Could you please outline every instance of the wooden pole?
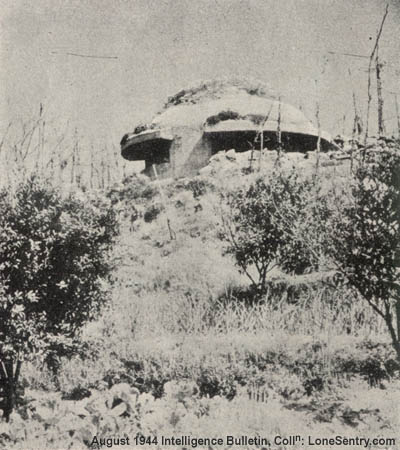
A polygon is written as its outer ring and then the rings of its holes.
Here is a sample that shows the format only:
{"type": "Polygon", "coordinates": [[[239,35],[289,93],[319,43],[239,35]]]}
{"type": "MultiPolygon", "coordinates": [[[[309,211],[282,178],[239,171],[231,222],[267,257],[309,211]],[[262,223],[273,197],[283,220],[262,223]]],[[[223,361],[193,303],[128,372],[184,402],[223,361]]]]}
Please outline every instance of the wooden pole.
{"type": "Polygon", "coordinates": [[[155,164],[153,164],[152,167],[155,177],[156,181],[159,191],[162,203],[163,203],[166,214],[167,220],[167,225],[171,241],[176,239],[176,234],[172,229],[168,213],[166,201],[164,195],[164,193],[159,180],[158,175],[155,164]]]}
{"type": "Polygon", "coordinates": [[[90,158],[90,179],[89,184],[90,182],[90,187],[92,190],[94,186],[93,182],[94,172],[94,153],[93,144],[91,145],[90,158]]]}
{"type": "Polygon", "coordinates": [[[397,119],[398,133],[398,137],[400,140],[400,117],[399,110],[398,99],[397,94],[395,94],[395,99],[396,113],[397,119]]]}
{"type": "Polygon", "coordinates": [[[72,186],[74,184],[75,180],[75,174],[76,156],[76,137],[77,131],[75,128],[75,137],[74,139],[75,141],[73,145],[72,159],[71,170],[71,179],[70,181],[72,186]]]}
{"type": "Polygon", "coordinates": [[[321,135],[320,115],[320,108],[319,103],[317,100],[316,107],[316,116],[318,128],[317,148],[316,149],[316,165],[315,170],[316,168],[316,173],[317,175],[319,171],[320,157],[321,135]]]}
{"type": "Polygon", "coordinates": [[[379,54],[378,50],[379,48],[377,45],[376,56],[376,72],[377,88],[378,110],[378,132],[380,137],[385,136],[385,129],[383,115],[383,106],[384,100],[383,102],[382,88],[381,71],[383,64],[379,60],[379,54]]]}
{"type": "Polygon", "coordinates": [[[376,53],[379,43],[379,41],[383,28],[388,12],[389,5],[387,4],[383,18],[378,32],[373,50],[370,56],[368,70],[368,86],[367,90],[368,96],[367,94],[368,99],[367,108],[366,123],[366,127],[364,143],[366,145],[369,134],[369,124],[370,106],[372,98],[371,91],[371,75],[372,63],[376,53]]]}
{"type": "Polygon", "coordinates": [[[282,150],[281,141],[281,98],[279,95],[278,102],[278,112],[277,131],[277,138],[278,146],[277,163],[280,164],[281,150],[282,150]]]}
{"type": "Polygon", "coordinates": [[[75,175],[77,186],[80,187],[81,185],[81,176],[82,178],[81,163],[80,155],[79,140],[77,136],[77,140],[75,145],[76,151],[76,175],[75,175]]]}

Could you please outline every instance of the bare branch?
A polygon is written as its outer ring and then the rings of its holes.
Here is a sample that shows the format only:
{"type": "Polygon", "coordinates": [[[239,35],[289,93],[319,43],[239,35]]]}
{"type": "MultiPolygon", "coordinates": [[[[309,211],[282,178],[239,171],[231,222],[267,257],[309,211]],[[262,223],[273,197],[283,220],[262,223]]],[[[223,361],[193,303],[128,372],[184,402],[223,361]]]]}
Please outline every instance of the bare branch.
{"type": "Polygon", "coordinates": [[[371,70],[373,61],[379,44],[379,40],[381,36],[383,28],[388,12],[389,5],[387,4],[383,18],[378,32],[373,50],[370,56],[368,70],[368,88],[367,92],[368,92],[367,114],[366,123],[365,144],[366,144],[368,137],[369,126],[369,122],[370,106],[372,98],[371,93],[371,70]]]}

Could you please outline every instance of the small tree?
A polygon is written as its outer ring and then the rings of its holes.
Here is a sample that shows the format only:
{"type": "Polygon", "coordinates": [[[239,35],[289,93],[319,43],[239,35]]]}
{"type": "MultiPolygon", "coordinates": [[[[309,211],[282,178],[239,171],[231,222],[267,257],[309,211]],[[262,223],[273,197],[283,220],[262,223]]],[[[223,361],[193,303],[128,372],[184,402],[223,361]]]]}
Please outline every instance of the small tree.
{"type": "Polygon", "coordinates": [[[22,362],[36,354],[45,352],[54,347],[62,348],[72,343],[82,325],[95,317],[107,297],[106,281],[110,279],[111,264],[107,255],[117,231],[117,223],[112,209],[101,202],[84,202],[71,195],[64,200],[47,182],[31,179],[18,187],[14,197],[3,190],[0,194],[0,369],[0,394],[3,398],[1,405],[4,417],[8,420],[15,404],[16,390],[22,362]]]}
{"type": "Polygon", "coordinates": [[[330,238],[329,251],[336,262],[337,269],[343,273],[351,286],[356,289],[377,314],[383,318],[387,326],[399,360],[400,360],[400,199],[400,156],[399,149],[385,151],[373,150],[356,172],[351,194],[352,198],[337,213],[333,214],[330,226],[330,238]]]}
{"type": "Polygon", "coordinates": [[[295,225],[294,220],[301,221],[311,191],[316,187],[312,179],[302,179],[293,171],[287,174],[282,171],[273,173],[267,180],[259,178],[246,189],[240,189],[228,195],[228,209],[222,213],[222,237],[229,243],[225,251],[233,255],[240,270],[247,275],[256,289],[263,293],[266,287],[267,275],[274,267],[279,266],[289,272],[302,273],[317,263],[317,257],[291,233],[290,228],[295,225]],[[256,276],[252,275],[251,268],[255,268],[256,276]]]}

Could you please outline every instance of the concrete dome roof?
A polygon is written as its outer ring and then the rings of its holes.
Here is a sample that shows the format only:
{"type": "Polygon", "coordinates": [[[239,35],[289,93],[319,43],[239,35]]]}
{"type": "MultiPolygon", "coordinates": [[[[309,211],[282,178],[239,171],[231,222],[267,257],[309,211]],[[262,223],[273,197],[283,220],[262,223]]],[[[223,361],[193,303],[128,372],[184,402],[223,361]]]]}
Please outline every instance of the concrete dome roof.
{"type": "MultiPolygon", "coordinates": [[[[231,89],[225,89],[218,99],[213,97],[201,99],[195,103],[186,102],[176,105],[172,105],[156,116],[152,123],[152,127],[157,128],[189,127],[209,132],[251,130],[260,130],[260,121],[262,124],[267,116],[267,119],[263,125],[263,131],[277,131],[280,115],[280,129],[282,133],[293,133],[314,136],[318,136],[318,130],[302,111],[286,103],[270,98],[253,95],[232,85],[231,89]],[[237,117],[234,119],[225,119],[207,122],[207,120],[224,112],[232,113],[237,117]]],[[[331,141],[331,135],[321,131],[321,137],[327,141],[331,141]]]]}
{"type": "Polygon", "coordinates": [[[129,160],[145,160],[148,167],[169,160],[176,171],[182,165],[185,158],[187,167],[204,166],[212,154],[219,151],[234,148],[239,152],[258,146],[272,150],[280,145],[287,151],[312,151],[316,149],[319,135],[322,152],[331,149],[334,145],[329,134],[317,129],[302,111],[284,102],[278,100],[271,90],[266,85],[245,80],[212,80],[181,91],[169,98],[162,111],[156,115],[150,124],[136,127],[133,133],[126,134],[121,141],[121,152],[123,157],[129,160]]]}

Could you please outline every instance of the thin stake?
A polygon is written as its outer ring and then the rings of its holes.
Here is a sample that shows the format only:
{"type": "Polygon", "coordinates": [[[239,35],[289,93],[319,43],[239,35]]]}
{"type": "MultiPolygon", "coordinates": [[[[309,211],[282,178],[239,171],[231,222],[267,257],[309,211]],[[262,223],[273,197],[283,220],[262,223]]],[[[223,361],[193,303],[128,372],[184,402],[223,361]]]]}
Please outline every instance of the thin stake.
{"type": "MultiPolygon", "coordinates": [[[[260,130],[258,131],[254,140],[254,143],[252,147],[251,162],[252,164],[253,157],[253,153],[254,149],[257,139],[260,135],[261,133],[262,137],[262,145],[260,153],[259,162],[259,172],[261,169],[261,160],[262,152],[264,144],[264,138],[263,136],[265,123],[267,122],[271,113],[274,103],[275,102],[271,102],[271,105],[269,110],[264,120],[260,126],[260,130]]],[[[251,168],[251,163],[250,166],[251,168]]]]}
{"type": "Polygon", "coordinates": [[[79,143],[79,139],[77,139],[76,142],[76,163],[75,178],[77,186],[80,187],[81,185],[81,178],[82,174],[81,167],[80,152],[79,143]]]}
{"type": "Polygon", "coordinates": [[[352,137],[354,142],[357,133],[358,139],[360,139],[363,130],[363,126],[357,103],[357,100],[353,83],[352,74],[350,68],[348,70],[349,73],[352,90],[353,105],[354,111],[353,133],[352,137]]]}
{"type": "Polygon", "coordinates": [[[278,150],[278,158],[277,160],[280,165],[281,149],[281,98],[279,95],[278,102],[278,119],[277,130],[278,150]]]}
{"type": "Polygon", "coordinates": [[[385,129],[383,115],[383,102],[384,104],[382,93],[382,88],[381,71],[383,64],[379,62],[379,48],[377,45],[376,56],[376,73],[377,87],[378,109],[378,129],[380,138],[385,134],[385,129]]]}
{"type": "Polygon", "coordinates": [[[75,141],[73,147],[72,159],[71,172],[71,185],[73,185],[75,181],[75,173],[76,155],[76,151],[77,133],[77,129],[75,129],[75,141]]]}
{"type": "Polygon", "coordinates": [[[153,164],[152,166],[158,188],[159,190],[162,203],[163,203],[167,218],[167,224],[170,237],[171,241],[176,239],[176,234],[172,229],[168,213],[167,205],[165,199],[164,193],[161,184],[159,180],[158,175],[156,168],[157,167],[153,164]]]}
{"type": "Polygon", "coordinates": [[[316,116],[318,128],[318,135],[316,153],[316,174],[318,174],[319,170],[320,156],[321,136],[320,114],[320,110],[319,103],[317,100],[316,107],[316,116]]]}
{"type": "Polygon", "coordinates": [[[93,189],[93,185],[94,169],[94,153],[93,144],[91,145],[90,160],[90,188],[93,189]]]}
{"type": "Polygon", "coordinates": [[[397,94],[394,94],[395,96],[396,115],[397,117],[398,134],[399,140],[400,138],[400,117],[399,110],[398,99],[397,94]]]}
{"type": "Polygon", "coordinates": [[[344,114],[342,120],[343,123],[342,128],[342,136],[344,137],[346,133],[345,134],[346,122],[346,114],[344,114]]]}
{"type": "Polygon", "coordinates": [[[260,131],[260,150],[259,163],[259,167],[258,169],[260,172],[261,168],[262,154],[264,146],[264,133],[263,126],[260,131]]]}
{"type": "Polygon", "coordinates": [[[376,53],[380,38],[383,28],[388,12],[389,5],[387,4],[383,18],[379,29],[373,50],[370,56],[368,70],[368,86],[367,90],[368,94],[367,113],[366,120],[366,129],[364,143],[366,145],[368,137],[369,128],[369,124],[370,106],[372,98],[371,91],[371,73],[372,63],[376,53]]]}

